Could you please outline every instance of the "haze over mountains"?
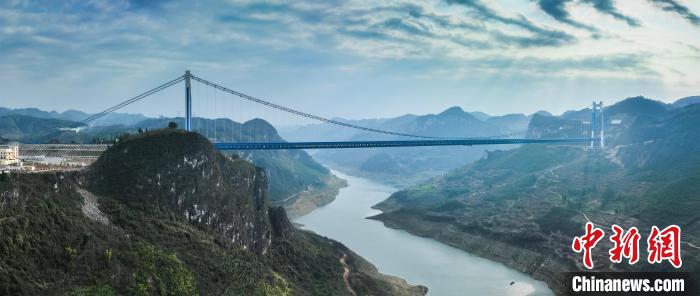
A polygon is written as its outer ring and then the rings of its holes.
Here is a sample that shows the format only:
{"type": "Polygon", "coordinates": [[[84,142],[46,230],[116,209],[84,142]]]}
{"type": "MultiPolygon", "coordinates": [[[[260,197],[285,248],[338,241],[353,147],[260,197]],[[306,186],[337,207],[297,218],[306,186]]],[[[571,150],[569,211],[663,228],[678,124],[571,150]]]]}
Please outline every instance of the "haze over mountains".
{"type": "MultiPolygon", "coordinates": [[[[514,114],[494,116],[478,111],[467,112],[458,107],[451,107],[438,114],[417,115],[409,114],[393,118],[351,120],[341,119],[337,120],[362,126],[404,133],[442,137],[486,137],[498,135],[505,137],[542,137],[540,134],[525,133],[532,120],[558,122],[557,133],[550,132],[550,136],[570,136],[585,137],[581,123],[590,121],[590,109],[568,111],[557,117],[543,110],[532,115],[514,114]],[[577,135],[570,135],[572,129],[577,129],[577,135]]],[[[352,150],[335,150],[313,151],[314,157],[333,166],[339,166],[351,173],[381,180],[400,187],[410,186],[434,177],[483,157],[486,150],[510,149],[516,146],[505,146],[390,148],[352,150]]],[[[223,141],[313,141],[376,140],[395,140],[408,138],[372,133],[323,123],[301,126],[279,128],[281,137],[276,129],[262,120],[240,124],[224,118],[214,120],[195,118],[193,124],[198,131],[223,141]]],[[[294,181],[295,185],[286,187],[271,185],[271,195],[275,201],[303,190],[307,185],[329,183],[329,174],[304,152],[292,151],[257,151],[241,153],[255,163],[264,164],[267,159],[278,159],[273,163],[266,164],[270,172],[294,181]],[[290,163],[299,163],[295,174],[291,174],[290,163]]],[[[81,111],[48,112],[33,108],[17,109],[0,108],[0,139],[10,139],[25,142],[48,142],[51,129],[67,126],[72,121],[83,119],[89,115],[81,111]]],[[[181,118],[148,118],[139,114],[113,114],[81,128],[81,133],[68,133],[61,135],[60,142],[88,143],[97,140],[106,140],[123,132],[135,133],[138,128],[156,128],[164,126],[170,121],[178,122],[182,126],[185,121],[181,118]]],[[[699,102],[700,96],[681,98],[672,104],[641,102],[633,107],[640,109],[635,112],[652,113],[671,108],[677,108],[699,102]]],[[[627,99],[605,110],[612,115],[631,101],[627,99]]],[[[625,124],[629,121],[620,118],[625,124]]]]}
{"type": "MultiPolygon", "coordinates": [[[[542,137],[533,130],[527,131],[531,120],[557,122],[556,133],[550,131],[549,137],[589,137],[589,126],[583,126],[585,122],[590,122],[591,114],[590,108],[568,111],[560,116],[555,116],[545,111],[540,111],[531,115],[515,114],[492,116],[482,112],[466,112],[459,107],[451,107],[438,114],[418,115],[410,114],[392,118],[357,120],[351,123],[364,123],[373,128],[411,134],[442,137],[471,138],[496,136],[507,137],[542,137]]],[[[325,150],[314,153],[314,157],[325,163],[340,167],[354,174],[379,180],[400,187],[410,186],[442,174],[450,170],[482,158],[487,150],[511,149],[517,146],[497,146],[396,148],[384,148],[353,150],[325,150]]],[[[292,129],[286,128],[281,130],[282,135],[286,138],[302,141],[324,140],[325,136],[337,140],[401,140],[410,138],[379,134],[361,131],[353,133],[351,129],[323,124],[314,124],[292,129]]],[[[656,101],[651,105],[642,103],[633,107],[641,109],[637,112],[656,112],[698,102],[698,97],[681,98],[675,104],[667,104],[656,101]]],[[[616,114],[617,110],[630,103],[629,99],[605,110],[612,115],[616,114]]]]}
{"type": "MultiPolygon", "coordinates": [[[[314,157],[333,166],[338,166],[354,174],[384,180],[393,185],[406,186],[438,175],[448,170],[475,160],[481,157],[487,147],[410,147],[408,148],[384,148],[353,150],[326,150],[315,153],[314,157]]],[[[526,130],[530,117],[520,114],[500,116],[491,116],[482,112],[466,112],[459,107],[451,107],[438,114],[418,115],[409,114],[393,118],[360,120],[351,122],[359,125],[364,123],[373,128],[403,133],[437,137],[469,138],[474,137],[485,137],[512,133],[526,130]]],[[[303,141],[324,140],[321,136],[330,135],[336,140],[404,140],[409,138],[362,131],[358,132],[342,127],[331,126],[324,124],[316,124],[293,129],[281,129],[284,137],[303,141]]]]}
{"type": "MultiPolygon", "coordinates": [[[[49,111],[44,111],[37,108],[26,108],[12,109],[0,107],[0,116],[12,114],[17,115],[24,115],[37,118],[58,119],[77,122],[87,118],[94,114],[87,113],[77,110],[68,110],[63,112],[49,111]]],[[[90,122],[89,126],[127,125],[133,125],[148,118],[142,114],[116,113],[109,114],[90,122]]]]}

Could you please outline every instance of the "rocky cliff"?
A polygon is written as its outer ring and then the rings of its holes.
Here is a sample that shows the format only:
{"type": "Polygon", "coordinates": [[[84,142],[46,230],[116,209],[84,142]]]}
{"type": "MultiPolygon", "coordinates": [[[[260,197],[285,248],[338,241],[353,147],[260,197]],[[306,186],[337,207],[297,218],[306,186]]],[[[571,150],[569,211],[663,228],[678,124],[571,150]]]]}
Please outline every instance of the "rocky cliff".
{"type": "Polygon", "coordinates": [[[86,173],[87,187],[99,195],[108,196],[123,202],[167,209],[179,214],[189,222],[203,225],[243,247],[263,254],[270,245],[270,226],[268,218],[268,204],[266,196],[267,181],[262,170],[245,161],[226,156],[216,151],[208,141],[197,134],[178,131],[169,131],[154,135],[128,138],[104,153],[100,158],[86,173]]]}

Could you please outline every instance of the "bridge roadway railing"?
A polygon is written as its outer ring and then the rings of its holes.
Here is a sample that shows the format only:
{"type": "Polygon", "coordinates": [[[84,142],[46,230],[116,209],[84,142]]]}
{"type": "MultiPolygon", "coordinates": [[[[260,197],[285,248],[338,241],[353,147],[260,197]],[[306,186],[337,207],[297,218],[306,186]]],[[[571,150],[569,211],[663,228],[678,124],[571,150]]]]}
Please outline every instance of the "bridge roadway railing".
{"type": "MultiPolygon", "coordinates": [[[[447,146],[466,146],[512,144],[553,144],[576,143],[589,143],[593,140],[589,138],[561,138],[539,139],[494,139],[483,139],[413,140],[373,141],[349,141],[327,142],[247,142],[225,143],[212,143],[218,150],[264,150],[305,149],[326,149],[359,148],[404,147],[447,146]]],[[[97,157],[112,145],[106,144],[19,144],[20,157],[36,157],[41,156],[56,157],[84,158],[97,157]]]]}
{"type": "Polygon", "coordinates": [[[233,143],[214,143],[215,147],[221,150],[260,150],[283,149],[328,149],[351,148],[369,148],[392,147],[410,147],[433,146],[463,146],[486,145],[513,144],[546,144],[569,143],[591,143],[591,138],[553,138],[551,139],[465,139],[443,140],[419,140],[397,141],[351,141],[329,142],[265,142],[233,143]]]}
{"type": "Polygon", "coordinates": [[[100,156],[102,152],[108,149],[111,145],[107,144],[22,144],[18,144],[19,153],[20,157],[24,159],[38,157],[51,157],[74,158],[80,159],[81,158],[96,158],[100,156]]]}
{"type": "Polygon", "coordinates": [[[26,144],[22,143],[17,145],[20,151],[35,151],[39,150],[46,151],[104,151],[112,145],[108,144],[26,144]]]}

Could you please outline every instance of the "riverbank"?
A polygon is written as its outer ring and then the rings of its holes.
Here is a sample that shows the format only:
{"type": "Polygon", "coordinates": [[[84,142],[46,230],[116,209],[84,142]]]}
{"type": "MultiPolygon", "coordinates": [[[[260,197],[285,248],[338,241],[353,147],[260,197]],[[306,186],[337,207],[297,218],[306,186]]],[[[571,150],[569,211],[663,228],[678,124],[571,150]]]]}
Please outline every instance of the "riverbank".
{"type": "Polygon", "coordinates": [[[388,228],[403,230],[414,235],[435,240],[439,242],[462,250],[486,259],[498,262],[528,275],[537,280],[545,282],[551,291],[560,292],[563,288],[564,279],[560,270],[568,270],[565,266],[543,254],[495,239],[483,234],[470,233],[454,229],[453,224],[436,221],[427,221],[412,215],[404,215],[390,212],[376,215],[367,218],[382,222],[388,228]]]}
{"type": "Polygon", "coordinates": [[[324,182],[321,186],[310,186],[306,188],[306,190],[299,192],[278,204],[284,207],[288,216],[292,219],[311,213],[315,209],[333,202],[338,194],[340,189],[348,186],[347,182],[343,179],[331,174],[324,182]]]}
{"type": "Polygon", "coordinates": [[[379,272],[376,266],[366,260],[361,256],[347,248],[347,250],[339,260],[344,269],[343,278],[350,291],[355,292],[355,295],[371,295],[373,291],[381,290],[386,292],[386,295],[403,296],[425,296],[429,291],[428,287],[421,285],[413,285],[408,283],[405,279],[395,276],[384,274],[379,272]],[[375,282],[379,282],[384,284],[383,288],[371,287],[367,287],[365,283],[370,282],[366,277],[368,277],[375,282]]]}
{"type": "Polygon", "coordinates": [[[339,241],[370,262],[378,269],[378,273],[389,274],[405,279],[409,283],[417,283],[428,286],[431,295],[537,295],[553,295],[544,282],[534,280],[527,275],[499,263],[476,256],[430,238],[416,236],[405,231],[387,228],[381,222],[365,218],[381,212],[370,208],[386,198],[397,189],[362,178],[350,176],[334,171],[336,175],[347,180],[349,186],[340,190],[338,197],[333,202],[306,215],[295,219],[295,223],[302,224],[304,228],[339,241]]]}

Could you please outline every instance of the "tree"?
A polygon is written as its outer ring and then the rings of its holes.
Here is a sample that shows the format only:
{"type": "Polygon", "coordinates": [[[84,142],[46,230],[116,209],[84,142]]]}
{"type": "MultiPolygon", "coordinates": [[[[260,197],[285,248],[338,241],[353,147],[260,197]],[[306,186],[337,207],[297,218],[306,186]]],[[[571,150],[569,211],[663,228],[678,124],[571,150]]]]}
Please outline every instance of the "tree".
{"type": "Polygon", "coordinates": [[[178,126],[176,122],[175,122],[172,121],[168,123],[168,128],[172,129],[176,129],[178,126]]]}

